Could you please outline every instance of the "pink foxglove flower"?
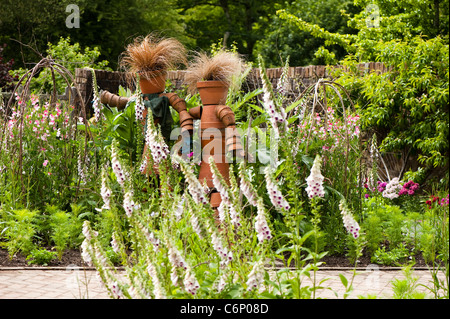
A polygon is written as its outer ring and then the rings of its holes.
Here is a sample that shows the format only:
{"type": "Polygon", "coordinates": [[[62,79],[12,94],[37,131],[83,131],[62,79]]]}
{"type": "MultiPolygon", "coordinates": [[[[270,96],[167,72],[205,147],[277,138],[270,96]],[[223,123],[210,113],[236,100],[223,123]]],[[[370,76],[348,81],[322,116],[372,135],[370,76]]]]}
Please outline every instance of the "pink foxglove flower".
{"type": "Polygon", "coordinates": [[[91,68],[92,77],[93,93],[93,106],[95,123],[99,121],[102,115],[101,112],[103,108],[103,106],[101,102],[100,101],[96,77],[94,69],[91,68]]]}
{"type": "Polygon", "coordinates": [[[257,207],[257,199],[258,197],[256,192],[252,185],[245,175],[243,165],[241,164],[239,168],[240,185],[240,189],[247,199],[250,204],[256,207],[257,207]]]}
{"type": "Polygon", "coordinates": [[[215,164],[213,156],[212,155],[209,159],[210,168],[212,175],[213,179],[212,177],[213,184],[215,188],[220,194],[222,201],[224,201],[226,205],[231,205],[231,201],[230,196],[228,190],[228,186],[220,174],[220,173],[215,164]]]}
{"type": "Polygon", "coordinates": [[[201,227],[200,229],[198,218],[194,215],[196,214],[191,213],[190,220],[190,221],[192,228],[199,237],[200,238],[202,239],[203,237],[201,233],[201,227]]]}
{"type": "Polygon", "coordinates": [[[246,283],[247,287],[247,290],[250,291],[254,289],[259,288],[262,283],[263,283],[264,273],[264,268],[261,262],[256,262],[258,263],[255,263],[251,271],[248,276],[248,279],[246,283]]]}
{"type": "Polygon", "coordinates": [[[83,260],[88,266],[92,266],[93,264],[93,262],[89,252],[89,243],[87,238],[85,238],[82,243],[81,246],[81,256],[83,260]]]}
{"type": "Polygon", "coordinates": [[[393,199],[399,197],[399,192],[402,188],[402,186],[403,185],[399,184],[399,180],[398,177],[395,177],[387,184],[385,189],[382,193],[382,196],[389,199],[393,199]]]}
{"type": "Polygon", "coordinates": [[[138,97],[136,98],[135,107],[135,115],[136,121],[140,121],[144,119],[143,115],[144,109],[145,111],[145,106],[143,101],[142,96],[139,91],[138,97]]]}
{"type": "Polygon", "coordinates": [[[287,129],[286,115],[282,109],[280,113],[277,111],[272,95],[272,91],[271,89],[272,85],[269,80],[265,72],[264,67],[261,60],[260,67],[261,71],[260,72],[260,76],[262,81],[263,89],[263,105],[265,109],[269,116],[270,121],[276,137],[277,139],[279,136],[278,123],[283,123],[287,129]]]}
{"type": "Polygon", "coordinates": [[[155,296],[155,299],[166,299],[165,293],[163,291],[160,280],[159,280],[156,269],[152,262],[149,260],[147,260],[147,271],[150,276],[152,280],[153,286],[154,287],[153,292],[155,296]]]}
{"type": "Polygon", "coordinates": [[[272,237],[271,232],[266,219],[264,206],[262,200],[258,200],[257,211],[257,215],[255,219],[255,229],[259,241],[262,242],[265,240],[270,240],[272,237]]]}
{"type": "Polygon", "coordinates": [[[218,281],[217,284],[216,288],[219,293],[225,288],[227,281],[228,277],[227,273],[223,272],[218,281]]]}
{"type": "Polygon", "coordinates": [[[177,267],[174,265],[172,265],[171,272],[171,281],[173,285],[177,287],[178,286],[179,276],[178,278],[177,267]]]}
{"type": "Polygon", "coordinates": [[[221,201],[221,202],[218,208],[217,207],[218,212],[218,216],[221,223],[225,222],[226,218],[227,208],[227,206],[224,201],[221,201]]]}
{"type": "Polygon", "coordinates": [[[178,223],[180,221],[182,216],[183,216],[184,206],[185,201],[185,197],[183,196],[180,202],[178,202],[178,203],[175,210],[174,211],[175,218],[178,223]]]}
{"type": "Polygon", "coordinates": [[[190,267],[189,266],[186,270],[186,272],[185,277],[183,282],[186,290],[187,291],[193,295],[195,295],[200,286],[197,280],[190,267]]]}
{"type": "Polygon", "coordinates": [[[124,297],[122,290],[120,287],[118,282],[116,281],[114,281],[111,285],[111,291],[114,298],[119,299],[123,299],[124,297]]]}
{"type": "Polygon", "coordinates": [[[103,168],[102,173],[102,179],[101,194],[104,204],[101,209],[110,209],[110,203],[111,191],[108,187],[106,181],[106,172],[103,168]]]}
{"type": "Polygon", "coordinates": [[[147,129],[145,139],[146,143],[149,148],[152,157],[155,164],[159,164],[163,160],[167,159],[170,153],[169,149],[167,145],[164,141],[162,136],[159,130],[155,127],[153,122],[153,118],[149,112],[147,119],[147,129]]]}
{"type": "Polygon", "coordinates": [[[180,168],[184,175],[188,184],[188,190],[192,197],[196,203],[200,203],[207,204],[208,202],[205,190],[206,189],[202,186],[192,170],[184,160],[178,157],[178,155],[173,155],[176,162],[180,164],[180,168]]]}
{"type": "Polygon", "coordinates": [[[116,176],[118,182],[124,189],[125,183],[125,179],[126,179],[124,170],[123,169],[120,160],[119,161],[118,151],[117,147],[115,143],[112,143],[111,148],[111,164],[113,171],[116,176]]]}
{"type": "Polygon", "coordinates": [[[219,256],[221,260],[221,266],[227,265],[233,258],[232,255],[231,251],[228,251],[228,250],[223,243],[223,241],[221,238],[215,231],[210,228],[209,230],[211,234],[211,239],[213,247],[213,248],[219,256]]]}
{"type": "Polygon", "coordinates": [[[360,227],[359,225],[352,215],[345,202],[346,201],[342,199],[340,202],[339,207],[340,208],[344,226],[349,233],[355,238],[359,238],[359,233],[360,227]]]}
{"type": "Polygon", "coordinates": [[[318,154],[315,158],[310,174],[306,180],[307,182],[307,186],[306,191],[307,193],[309,198],[318,197],[324,197],[325,192],[324,194],[323,182],[324,178],[320,171],[321,167],[321,159],[319,155],[318,154]]]}
{"type": "Polygon", "coordinates": [[[48,160],[44,160],[43,165],[45,167],[48,165],[49,161],[48,160]]]}
{"type": "Polygon", "coordinates": [[[116,233],[113,233],[112,235],[111,246],[113,250],[115,253],[119,253],[120,249],[119,244],[116,237],[116,233]]]}
{"type": "Polygon", "coordinates": [[[168,256],[170,261],[172,265],[182,268],[186,270],[187,268],[187,264],[183,257],[181,255],[179,251],[175,248],[172,245],[168,244],[168,251],[169,255],[168,256]]]}
{"type": "Polygon", "coordinates": [[[142,175],[145,171],[147,167],[148,161],[146,160],[148,159],[144,157],[142,161],[139,169],[140,173],[142,173],[142,175]]]}
{"type": "Polygon", "coordinates": [[[267,166],[264,171],[265,172],[266,186],[267,192],[272,203],[276,209],[281,210],[289,210],[290,206],[277,186],[272,179],[271,173],[270,166],[267,166]]]}
{"type": "Polygon", "coordinates": [[[130,217],[131,217],[134,209],[135,204],[133,200],[133,195],[132,191],[129,190],[125,192],[123,203],[123,207],[127,216],[130,217]]]}
{"type": "Polygon", "coordinates": [[[219,193],[222,200],[219,213],[219,217],[223,222],[224,216],[225,207],[227,208],[230,215],[231,222],[236,226],[240,227],[241,225],[239,213],[236,209],[235,204],[232,202],[229,191],[229,188],[216,166],[212,155],[209,159],[210,167],[213,179],[213,184],[215,188],[219,193]]]}

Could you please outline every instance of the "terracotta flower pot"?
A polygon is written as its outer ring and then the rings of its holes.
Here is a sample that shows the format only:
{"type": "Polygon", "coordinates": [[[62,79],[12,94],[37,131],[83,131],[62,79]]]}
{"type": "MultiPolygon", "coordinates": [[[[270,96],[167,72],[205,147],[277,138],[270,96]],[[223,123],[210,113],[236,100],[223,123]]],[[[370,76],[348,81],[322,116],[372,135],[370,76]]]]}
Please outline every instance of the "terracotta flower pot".
{"type": "MultiPolygon", "coordinates": [[[[199,179],[202,184],[205,179],[208,187],[213,188],[213,179],[209,163],[209,157],[213,156],[217,167],[224,179],[228,182],[229,176],[229,165],[226,161],[225,146],[225,127],[223,123],[217,116],[216,107],[225,102],[228,90],[228,86],[219,81],[205,81],[197,83],[197,87],[202,101],[201,122],[200,126],[201,132],[202,160],[199,173],[199,179]]],[[[216,199],[210,203],[214,207],[218,207],[221,201],[216,199]]]]}
{"type": "Polygon", "coordinates": [[[140,87],[143,94],[151,94],[160,93],[164,92],[166,83],[167,73],[165,72],[161,72],[157,71],[159,72],[154,72],[151,77],[148,78],[140,77],[139,80],[140,87]]]}
{"type": "Polygon", "coordinates": [[[197,83],[197,88],[201,98],[203,105],[219,105],[225,103],[229,87],[223,82],[219,81],[202,81],[197,83]]]}

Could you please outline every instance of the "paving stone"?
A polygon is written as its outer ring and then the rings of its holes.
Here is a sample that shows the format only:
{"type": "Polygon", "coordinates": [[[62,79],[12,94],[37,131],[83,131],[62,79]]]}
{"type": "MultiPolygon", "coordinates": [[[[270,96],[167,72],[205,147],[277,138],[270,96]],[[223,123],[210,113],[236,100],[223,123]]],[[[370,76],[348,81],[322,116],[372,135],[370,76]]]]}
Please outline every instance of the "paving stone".
{"type": "MultiPolygon", "coordinates": [[[[108,293],[96,276],[94,271],[72,270],[0,270],[0,299],[109,299],[108,293]]],[[[353,291],[348,295],[348,299],[356,299],[360,296],[376,295],[379,299],[392,298],[392,280],[397,279],[405,279],[404,273],[397,271],[388,271],[359,271],[353,279],[353,291]]],[[[350,284],[353,276],[353,271],[317,271],[316,276],[316,286],[324,279],[328,279],[319,285],[325,288],[316,290],[316,298],[343,299],[346,291],[338,274],[344,275],[350,284]]],[[[430,271],[415,271],[412,276],[418,278],[416,282],[432,286],[430,271]]],[[[312,286],[314,278],[311,272],[311,278],[302,277],[302,286],[312,286]]],[[[432,298],[431,292],[426,287],[418,286],[417,290],[426,292],[432,298]]],[[[445,278],[444,274],[440,274],[439,278],[445,278]]],[[[124,279],[124,272],[119,276],[124,279]]]]}

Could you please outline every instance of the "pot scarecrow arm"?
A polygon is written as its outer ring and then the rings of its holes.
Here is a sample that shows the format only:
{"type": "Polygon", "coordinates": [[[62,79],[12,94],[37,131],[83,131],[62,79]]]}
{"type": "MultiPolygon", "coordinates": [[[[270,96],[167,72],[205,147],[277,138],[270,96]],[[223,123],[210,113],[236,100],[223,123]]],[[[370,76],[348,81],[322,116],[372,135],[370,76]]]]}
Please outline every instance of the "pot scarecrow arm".
{"type": "Polygon", "coordinates": [[[186,104],[185,100],[181,98],[175,93],[164,93],[160,95],[162,96],[166,96],[169,100],[170,105],[179,113],[180,121],[180,125],[182,129],[183,130],[187,130],[191,134],[193,130],[193,119],[192,117],[187,110],[186,104]]]}
{"type": "Polygon", "coordinates": [[[102,104],[106,104],[112,107],[116,107],[120,110],[124,109],[129,100],[129,98],[116,95],[105,90],[102,90],[100,96],[100,101],[102,104]]]}
{"type": "Polygon", "coordinates": [[[244,153],[243,148],[241,144],[241,139],[236,127],[235,119],[235,115],[231,108],[225,105],[218,105],[216,108],[216,114],[220,121],[224,124],[225,128],[226,150],[228,152],[232,152],[233,155],[239,157],[244,157],[244,153]]]}

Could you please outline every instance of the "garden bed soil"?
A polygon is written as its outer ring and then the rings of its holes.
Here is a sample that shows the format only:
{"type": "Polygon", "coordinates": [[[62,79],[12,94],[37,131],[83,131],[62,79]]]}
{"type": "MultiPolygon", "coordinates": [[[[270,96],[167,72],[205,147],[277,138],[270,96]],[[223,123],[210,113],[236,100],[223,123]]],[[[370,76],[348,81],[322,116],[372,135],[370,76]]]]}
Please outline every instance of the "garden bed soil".
{"type": "MultiPolygon", "coordinates": [[[[11,259],[6,249],[0,249],[0,269],[8,267],[27,268],[58,267],[78,266],[81,267],[86,266],[82,259],[80,250],[69,250],[65,251],[60,260],[56,259],[51,261],[48,265],[45,266],[33,264],[29,264],[25,256],[18,254],[11,259]]],[[[347,257],[343,256],[326,256],[321,260],[323,263],[321,268],[354,268],[355,265],[350,263],[347,257]]],[[[359,260],[357,264],[357,268],[364,268],[371,264],[370,256],[364,254],[359,260]]],[[[427,269],[427,265],[420,254],[414,257],[415,261],[414,268],[423,268],[427,269]]],[[[382,265],[377,265],[382,269],[399,268],[382,265]]]]}

